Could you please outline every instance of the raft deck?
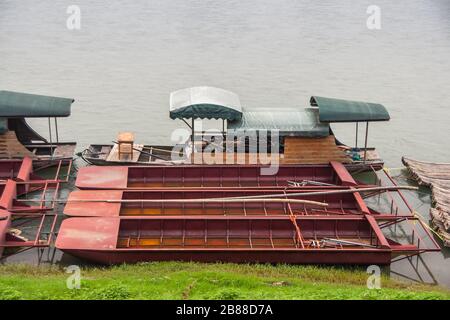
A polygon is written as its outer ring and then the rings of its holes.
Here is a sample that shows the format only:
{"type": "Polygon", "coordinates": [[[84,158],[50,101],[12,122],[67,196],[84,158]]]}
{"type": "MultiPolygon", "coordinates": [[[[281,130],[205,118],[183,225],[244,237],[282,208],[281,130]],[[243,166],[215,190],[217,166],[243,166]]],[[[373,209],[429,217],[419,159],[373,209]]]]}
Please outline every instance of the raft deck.
{"type": "Polygon", "coordinates": [[[332,162],[328,165],[284,165],[276,168],[275,173],[268,171],[266,175],[264,171],[269,168],[262,166],[232,166],[220,165],[198,166],[178,166],[128,167],[84,167],[79,170],[76,185],[79,189],[134,189],[157,188],[218,188],[281,187],[285,188],[292,182],[299,183],[305,181],[313,181],[317,184],[349,186],[356,184],[353,178],[341,163],[332,162]]]}
{"type": "MultiPolygon", "coordinates": [[[[390,244],[371,217],[348,218],[344,217],[298,217],[292,220],[285,217],[201,217],[194,218],[172,217],[143,217],[95,218],[70,218],[63,221],[56,243],[56,247],[75,256],[99,263],[110,264],[127,262],[176,260],[187,261],[212,262],[219,261],[241,263],[255,262],[264,263],[300,263],[335,264],[376,264],[385,265],[390,263],[393,251],[397,249],[396,244],[390,244]]],[[[417,250],[416,246],[400,245],[401,250],[417,250]]]]}

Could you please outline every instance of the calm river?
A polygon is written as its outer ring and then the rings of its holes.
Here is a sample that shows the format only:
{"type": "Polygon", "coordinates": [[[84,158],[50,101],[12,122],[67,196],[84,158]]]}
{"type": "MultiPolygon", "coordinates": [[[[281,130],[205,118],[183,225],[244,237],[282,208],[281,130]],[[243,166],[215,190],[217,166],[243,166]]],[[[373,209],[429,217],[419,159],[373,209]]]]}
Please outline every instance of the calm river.
{"type": "MultiPolygon", "coordinates": [[[[133,130],[140,143],[169,144],[171,131],[184,126],[182,122],[168,119],[169,93],[174,90],[197,85],[209,85],[231,90],[239,95],[243,106],[278,108],[288,106],[307,106],[310,95],[316,95],[383,103],[388,109],[392,118],[390,122],[371,125],[369,144],[377,147],[388,167],[397,168],[403,155],[424,160],[450,162],[450,2],[446,0],[411,0],[393,1],[383,0],[303,1],[289,0],[267,1],[157,0],[153,1],[83,0],[0,0],[0,89],[70,97],[76,99],[71,117],[60,121],[60,139],[77,140],[80,151],[90,143],[110,143],[120,131],[133,130]],[[69,30],[66,25],[67,7],[74,4],[82,10],[80,30],[69,30]],[[381,11],[381,30],[367,29],[367,7],[377,5],[381,11]]],[[[426,254],[418,273],[413,270],[417,262],[392,264],[393,275],[428,282],[435,281],[450,287],[449,250],[442,253],[426,254]]],[[[354,138],[354,126],[340,125],[333,128],[341,141],[351,144],[354,138]]],[[[429,206],[429,196],[421,194],[412,201],[419,211],[426,216],[429,206]]],[[[32,125],[41,132],[46,132],[46,121],[35,120],[32,125]]],[[[399,170],[396,179],[406,182],[399,170]]]]}

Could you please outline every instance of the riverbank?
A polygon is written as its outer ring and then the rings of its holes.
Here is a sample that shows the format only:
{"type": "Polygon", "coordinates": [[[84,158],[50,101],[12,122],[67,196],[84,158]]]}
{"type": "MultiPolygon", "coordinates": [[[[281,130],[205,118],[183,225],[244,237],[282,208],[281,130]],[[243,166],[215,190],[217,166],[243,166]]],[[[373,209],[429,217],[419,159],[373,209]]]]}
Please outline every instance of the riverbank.
{"type": "Polygon", "coordinates": [[[434,286],[399,282],[383,276],[381,280],[381,290],[368,290],[366,284],[368,275],[363,269],[323,268],[312,266],[288,266],[217,264],[163,262],[132,265],[125,265],[106,268],[94,267],[85,267],[81,269],[81,284],[80,289],[67,290],[66,280],[70,275],[62,268],[56,266],[4,265],[0,266],[0,299],[177,299],[445,299],[450,300],[450,291],[434,286]]]}

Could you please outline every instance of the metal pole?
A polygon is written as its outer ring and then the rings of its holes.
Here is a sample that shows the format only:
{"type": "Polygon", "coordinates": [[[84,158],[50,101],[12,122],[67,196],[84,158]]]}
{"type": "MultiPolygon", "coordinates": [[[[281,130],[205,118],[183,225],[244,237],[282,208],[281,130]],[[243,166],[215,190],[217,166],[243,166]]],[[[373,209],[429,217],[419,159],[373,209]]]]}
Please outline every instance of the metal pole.
{"type": "Polygon", "coordinates": [[[355,144],[355,148],[359,147],[358,146],[358,138],[359,126],[359,122],[356,122],[356,136],[354,137],[356,137],[355,141],[356,139],[355,144]]]}
{"type": "Polygon", "coordinates": [[[50,148],[50,155],[52,159],[53,157],[53,147],[52,138],[51,121],[49,116],[48,121],[49,132],[50,148]]]}
{"type": "Polygon", "coordinates": [[[192,129],[191,125],[189,125],[185,119],[180,119],[191,129],[192,129]]]}
{"type": "Polygon", "coordinates": [[[226,140],[225,125],[225,119],[222,119],[222,146],[223,144],[226,140]]]}
{"type": "Polygon", "coordinates": [[[194,143],[195,139],[194,137],[195,133],[194,122],[194,118],[192,118],[192,122],[191,126],[192,132],[191,138],[193,147],[194,149],[194,143]]]}
{"type": "Polygon", "coordinates": [[[57,118],[56,117],[54,118],[55,124],[55,128],[56,138],[56,142],[59,143],[59,139],[58,126],[57,118]]]}
{"type": "Polygon", "coordinates": [[[367,150],[368,134],[369,122],[366,122],[366,128],[365,141],[364,158],[364,162],[366,162],[367,158],[367,150]]]}

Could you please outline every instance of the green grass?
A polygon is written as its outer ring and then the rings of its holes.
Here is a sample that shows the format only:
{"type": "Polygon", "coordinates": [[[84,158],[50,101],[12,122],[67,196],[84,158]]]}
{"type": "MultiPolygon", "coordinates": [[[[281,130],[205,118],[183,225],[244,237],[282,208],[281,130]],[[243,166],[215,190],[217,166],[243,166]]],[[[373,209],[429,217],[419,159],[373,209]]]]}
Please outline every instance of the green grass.
{"type": "Polygon", "coordinates": [[[164,263],[149,263],[134,265],[124,265],[106,268],[82,268],[81,273],[81,289],[68,290],[66,284],[67,274],[64,269],[55,266],[39,267],[24,265],[0,265],[0,299],[208,299],[376,299],[450,299],[450,292],[439,287],[399,282],[383,276],[381,282],[382,289],[369,291],[366,286],[368,274],[362,269],[324,268],[312,266],[210,264],[166,262],[164,263]]]}

